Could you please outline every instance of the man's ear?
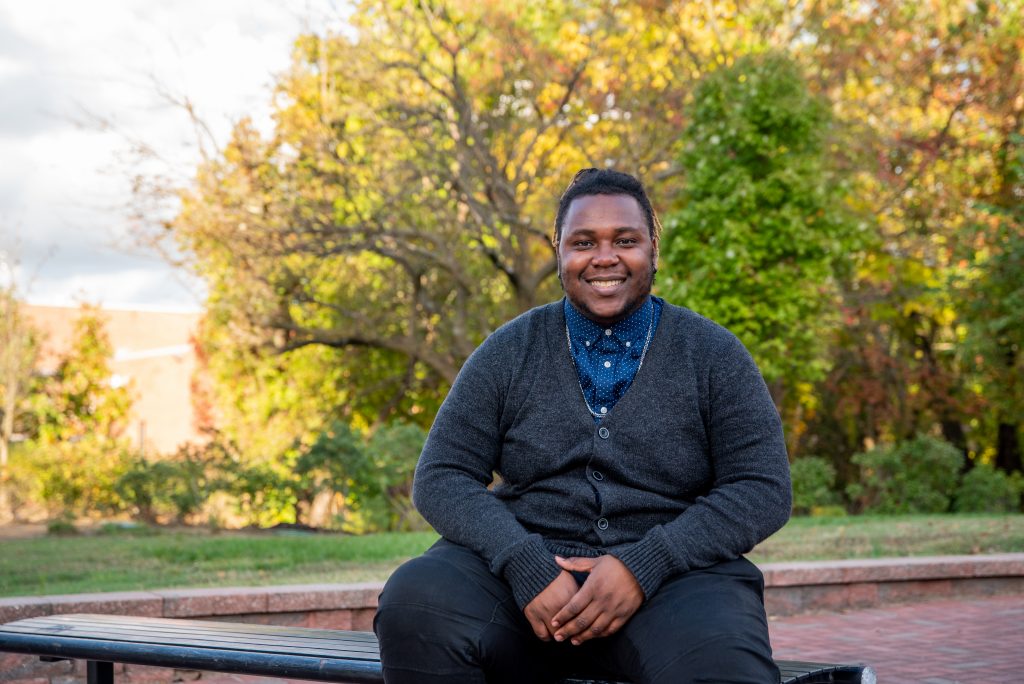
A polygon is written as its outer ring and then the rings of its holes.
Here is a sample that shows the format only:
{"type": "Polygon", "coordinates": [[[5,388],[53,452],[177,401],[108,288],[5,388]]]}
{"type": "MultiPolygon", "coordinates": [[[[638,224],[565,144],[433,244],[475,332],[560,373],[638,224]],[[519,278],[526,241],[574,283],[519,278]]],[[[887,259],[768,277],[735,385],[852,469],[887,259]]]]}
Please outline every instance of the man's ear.
{"type": "Polygon", "coordinates": [[[652,263],[655,269],[656,269],[658,265],[659,253],[659,240],[656,236],[652,241],[652,263]]]}

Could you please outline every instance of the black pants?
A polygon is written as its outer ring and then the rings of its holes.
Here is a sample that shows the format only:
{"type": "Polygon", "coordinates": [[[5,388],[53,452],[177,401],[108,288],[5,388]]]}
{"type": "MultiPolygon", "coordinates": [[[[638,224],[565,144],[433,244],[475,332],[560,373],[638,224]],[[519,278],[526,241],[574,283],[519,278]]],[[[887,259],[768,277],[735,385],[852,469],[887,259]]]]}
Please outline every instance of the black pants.
{"type": "Polygon", "coordinates": [[[391,576],[381,595],[374,628],[379,638],[386,684],[550,683],[570,674],[631,681],[640,684],[680,684],[701,682],[765,684],[779,682],[779,672],[772,660],[763,601],[763,578],[758,568],[744,558],[669,578],[616,635],[589,640],[580,646],[538,640],[515,601],[507,584],[490,572],[485,562],[470,550],[442,539],[423,555],[404,564],[391,576]]]}

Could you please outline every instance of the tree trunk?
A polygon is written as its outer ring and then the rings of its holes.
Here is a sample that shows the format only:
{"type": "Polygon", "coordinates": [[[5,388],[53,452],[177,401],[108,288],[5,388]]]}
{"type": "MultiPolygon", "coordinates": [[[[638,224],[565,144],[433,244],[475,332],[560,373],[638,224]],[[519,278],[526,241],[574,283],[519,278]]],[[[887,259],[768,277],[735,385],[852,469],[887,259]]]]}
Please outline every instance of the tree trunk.
{"type": "Polygon", "coordinates": [[[1000,422],[998,429],[996,458],[995,463],[996,467],[1010,473],[1023,470],[1020,446],[1018,437],[1019,425],[1000,422]]]}
{"type": "Polygon", "coordinates": [[[963,461],[961,467],[961,473],[966,473],[973,467],[973,463],[968,456],[967,442],[962,423],[958,420],[950,418],[942,418],[941,423],[942,432],[944,439],[960,450],[963,455],[963,461]]]}

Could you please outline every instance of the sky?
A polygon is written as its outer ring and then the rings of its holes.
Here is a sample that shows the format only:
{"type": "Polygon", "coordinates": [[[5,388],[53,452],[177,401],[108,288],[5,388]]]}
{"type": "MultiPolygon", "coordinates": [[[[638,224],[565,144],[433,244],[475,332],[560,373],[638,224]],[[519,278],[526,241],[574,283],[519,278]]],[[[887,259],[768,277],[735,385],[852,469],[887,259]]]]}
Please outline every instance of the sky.
{"type": "Polygon", "coordinates": [[[187,179],[200,158],[189,116],[167,98],[189,99],[220,145],[227,139],[232,122],[249,115],[262,130],[270,131],[269,113],[274,76],[288,69],[292,40],[301,33],[339,27],[343,2],[334,0],[0,0],[0,286],[14,282],[22,298],[32,303],[65,306],[86,302],[112,308],[194,311],[202,307],[203,285],[142,244],[143,228],[130,217],[132,175],[138,170],[187,179]],[[159,160],[139,168],[134,150],[139,143],[151,147],[159,160]]]}

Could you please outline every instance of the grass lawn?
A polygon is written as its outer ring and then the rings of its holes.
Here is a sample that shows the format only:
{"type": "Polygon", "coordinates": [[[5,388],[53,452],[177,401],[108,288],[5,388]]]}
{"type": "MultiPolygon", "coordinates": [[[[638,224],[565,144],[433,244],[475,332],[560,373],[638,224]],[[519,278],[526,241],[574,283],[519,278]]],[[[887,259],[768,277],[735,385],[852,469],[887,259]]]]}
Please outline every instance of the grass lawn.
{"type": "MultiPolygon", "coordinates": [[[[437,537],[431,533],[399,533],[359,536],[324,534],[177,531],[156,529],[126,533],[0,540],[0,596],[16,596],[181,587],[201,587],[382,580],[405,559],[423,552],[437,537]]],[[[797,518],[749,555],[756,562],[919,555],[989,553],[1024,551],[1024,515],[922,515],[881,517],[797,518]]]]}

